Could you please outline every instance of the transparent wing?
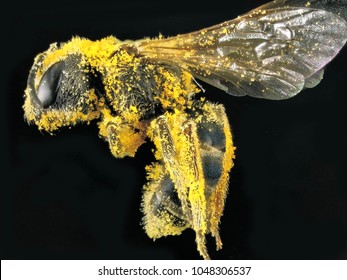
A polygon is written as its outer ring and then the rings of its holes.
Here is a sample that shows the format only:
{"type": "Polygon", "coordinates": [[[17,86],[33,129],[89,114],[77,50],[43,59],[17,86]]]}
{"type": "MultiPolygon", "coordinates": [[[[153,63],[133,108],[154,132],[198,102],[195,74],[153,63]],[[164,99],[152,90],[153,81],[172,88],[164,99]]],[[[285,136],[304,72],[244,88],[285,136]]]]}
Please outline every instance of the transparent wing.
{"type": "Polygon", "coordinates": [[[232,95],[241,96],[247,95],[269,99],[285,99],[293,96],[300,92],[304,87],[312,87],[318,84],[323,75],[323,67],[332,60],[347,41],[346,1],[330,0],[318,0],[309,2],[300,0],[280,0],[271,2],[233,20],[195,32],[163,39],[147,40],[140,41],[137,46],[140,53],[152,59],[165,63],[175,64],[188,71],[194,76],[232,95]]]}
{"type": "Polygon", "coordinates": [[[319,9],[331,12],[347,20],[347,0],[310,0],[312,1],[304,0],[277,0],[268,3],[259,7],[258,9],[272,9],[282,7],[306,7],[314,9],[319,9]]]}

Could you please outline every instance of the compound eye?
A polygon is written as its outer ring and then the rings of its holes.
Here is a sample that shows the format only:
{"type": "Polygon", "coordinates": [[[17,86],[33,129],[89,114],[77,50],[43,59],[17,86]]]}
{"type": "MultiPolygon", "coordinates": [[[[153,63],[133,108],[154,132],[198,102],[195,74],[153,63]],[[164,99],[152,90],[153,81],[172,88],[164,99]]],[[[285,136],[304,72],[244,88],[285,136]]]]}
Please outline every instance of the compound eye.
{"type": "Polygon", "coordinates": [[[50,106],[55,103],[60,86],[60,84],[62,76],[62,72],[66,64],[62,61],[54,64],[46,71],[41,80],[37,91],[37,96],[40,101],[42,104],[43,108],[46,108],[50,106]]]}

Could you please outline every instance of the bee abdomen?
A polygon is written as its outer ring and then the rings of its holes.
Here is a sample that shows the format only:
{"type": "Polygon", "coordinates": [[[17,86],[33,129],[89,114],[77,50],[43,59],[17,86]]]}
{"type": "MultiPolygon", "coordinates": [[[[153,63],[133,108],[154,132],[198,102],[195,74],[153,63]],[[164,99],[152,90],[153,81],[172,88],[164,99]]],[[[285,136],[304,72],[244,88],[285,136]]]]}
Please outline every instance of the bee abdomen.
{"type": "Polygon", "coordinates": [[[219,155],[213,155],[209,153],[206,153],[206,154],[202,156],[202,164],[205,181],[206,184],[205,189],[205,193],[208,198],[212,192],[214,188],[218,183],[219,179],[221,178],[223,167],[223,154],[219,155]]]}
{"type": "Polygon", "coordinates": [[[225,134],[223,130],[222,124],[218,124],[217,122],[210,122],[206,119],[208,118],[203,118],[201,122],[198,124],[197,128],[197,132],[200,143],[203,146],[214,148],[222,152],[224,152],[226,147],[225,134]]]}
{"type": "Polygon", "coordinates": [[[157,191],[153,195],[151,201],[152,210],[153,214],[160,218],[161,217],[165,216],[169,216],[175,226],[180,227],[184,226],[186,223],[181,207],[181,203],[179,199],[173,183],[169,176],[170,175],[166,175],[160,180],[157,191]]]}
{"type": "Polygon", "coordinates": [[[164,169],[162,163],[158,163],[150,166],[149,174],[156,175],[158,170],[162,171],[158,178],[153,180],[146,185],[143,200],[142,207],[145,214],[143,222],[147,234],[152,238],[157,238],[171,234],[179,234],[190,225],[189,224],[182,210],[181,201],[179,200],[177,192],[171,179],[164,169]]]}

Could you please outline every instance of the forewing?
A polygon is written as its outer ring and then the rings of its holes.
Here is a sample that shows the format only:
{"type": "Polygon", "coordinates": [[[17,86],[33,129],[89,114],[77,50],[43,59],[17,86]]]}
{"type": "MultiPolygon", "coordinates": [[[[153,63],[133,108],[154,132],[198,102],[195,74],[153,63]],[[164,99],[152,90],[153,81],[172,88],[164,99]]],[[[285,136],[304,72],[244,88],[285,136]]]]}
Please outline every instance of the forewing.
{"type": "Polygon", "coordinates": [[[240,96],[247,95],[269,99],[284,99],[294,96],[305,87],[312,87],[318,84],[323,74],[323,67],[333,59],[346,42],[347,38],[347,21],[342,18],[346,16],[346,1],[313,1],[309,5],[307,1],[297,0],[287,1],[281,0],[269,3],[233,20],[195,32],[165,39],[147,40],[141,41],[137,47],[141,53],[152,59],[165,63],[173,63],[190,72],[194,76],[233,95],[240,96]]]}
{"type": "Polygon", "coordinates": [[[272,9],[282,7],[308,7],[314,9],[319,9],[331,12],[347,20],[347,0],[310,0],[312,1],[304,0],[276,0],[263,5],[258,8],[259,9],[272,9]]]}

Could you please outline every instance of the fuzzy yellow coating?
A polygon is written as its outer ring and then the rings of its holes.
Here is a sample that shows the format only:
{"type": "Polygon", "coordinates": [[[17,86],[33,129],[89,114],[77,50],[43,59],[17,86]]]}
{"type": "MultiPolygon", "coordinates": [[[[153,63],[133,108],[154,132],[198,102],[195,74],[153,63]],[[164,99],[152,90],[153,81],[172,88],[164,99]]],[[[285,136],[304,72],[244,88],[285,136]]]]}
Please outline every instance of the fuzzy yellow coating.
{"type": "Polygon", "coordinates": [[[177,76],[163,68],[159,68],[159,72],[162,76],[155,76],[157,83],[161,85],[162,90],[160,95],[155,97],[162,105],[164,109],[176,109],[183,110],[188,107],[191,106],[192,100],[188,98],[190,94],[193,95],[201,91],[192,81],[192,77],[190,73],[183,71],[181,76],[177,76]]]}
{"type": "MultiPolygon", "coordinates": [[[[35,76],[34,87],[36,92],[45,72],[53,65],[58,62],[63,61],[70,55],[80,55],[81,61],[78,67],[87,73],[95,76],[99,75],[103,77],[102,81],[106,96],[115,111],[121,111],[122,123],[134,123],[139,122],[143,115],[143,110],[136,104],[129,104],[129,93],[136,90],[136,85],[142,82],[142,77],[136,75],[139,68],[143,66],[143,57],[136,55],[136,51],[128,51],[127,47],[122,46],[130,46],[134,42],[128,41],[124,42],[120,41],[114,37],[111,36],[100,40],[92,41],[84,38],[76,37],[58,47],[57,44],[51,44],[50,48],[45,52],[36,57],[34,64],[37,69],[35,76]],[[129,75],[129,68],[135,74],[129,75]],[[126,79],[120,78],[124,75],[128,75],[126,79]],[[42,61],[38,60],[43,57],[42,61]]],[[[157,65],[148,62],[142,70],[151,75],[156,82],[154,88],[158,93],[153,97],[154,101],[160,103],[164,109],[173,109],[177,108],[181,110],[191,107],[192,102],[191,97],[201,90],[194,84],[192,76],[188,72],[182,71],[179,75],[167,69],[165,66],[157,65]]],[[[82,113],[84,106],[67,107],[63,110],[51,110],[50,108],[43,110],[35,108],[30,93],[30,88],[28,87],[25,92],[25,103],[23,107],[25,112],[26,119],[30,122],[35,122],[40,129],[51,131],[55,130],[62,126],[69,126],[77,124],[77,120],[84,121],[88,121],[100,117],[102,118],[104,110],[102,104],[97,110],[100,112],[82,113]]],[[[86,103],[98,98],[92,90],[90,93],[86,93],[88,99],[82,101],[86,103]]],[[[109,120],[110,115],[105,114],[105,119],[109,120]]],[[[105,132],[100,134],[104,136],[105,132]]],[[[123,136],[127,137],[128,133],[123,136]]]]}
{"type": "Polygon", "coordinates": [[[167,211],[161,211],[153,214],[153,196],[155,200],[156,195],[161,189],[161,184],[164,176],[167,172],[162,164],[155,163],[146,167],[147,177],[149,181],[144,187],[144,192],[141,206],[145,215],[142,222],[144,226],[146,232],[148,236],[154,240],[163,236],[174,235],[179,235],[186,229],[190,227],[189,223],[178,224],[180,223],[174,223],[175,217],[167,211]]]}
{"type": "MultiPolygon", "coordinates": [[[[63,126],[70,126],[75,125],[80,122],[87,122],[89,125],[89,122],[100,117],[100,111],[88,110],[87,113],[82,112],[82,103],[81,107],[73,108],[67,108],[66,110],[62,110],[56,111],[48,110],[40,115],[40,119],[36,117],[35,110],[30,98],[26,98],[25,102],[23,107],[25,111],[25,117],[28,122],[33,122],[37,125],[39,130],[44,130],[48,132],[52,132],[58,129],[63,126]]],[[[93,89],[88,93],[89,98],[85,102],[90,104],[90,108],[92,103],[97,102],[98,98],[93,89]]],[[[26,95],[29,95],[28,90],[30,89],[26,89],[26,95]]]]}
{"type": "Polygon", "coordinates": [[[99,135],[104,138],[108,141],[110,150],[115,157],[121,158],[127,156],[133,157],[135,154],[139,146],[143,144],[145,141],[148,122],[144,121],[135,121],[128,123],[124,123],[124,118],[118,116],[114,116],[105,108],[101,110],[102,116],[102,121],[99,122],[99,135]]]}
{"type": "MultiPolygon", "coordinates": [[[[100,68],[108,59],[120,41],[113,37],[108,37],[98,41],[93,41],[86,39],[77,37],[57,48],[57,44],[51,44],[50,48],[44,53],[39,54],[35,59],[34,63],[34,67],[37,67],[34,83],[35,92],[36,91],[45,72],[54,64],[65,59],[69,55],[74,54],[81,55],[81,64],[77,66],[81,68],[87,64],[96,66],[100,68]],[[45,57],[42,61],[38,62],[41,57],[45,57]]],[[[30,93],[31,89],[28,87],[25,91],[25,102],[23,107],[27,121],[34,122],[40,130],[44,130],[51,132],[63,126],[68,126],[75,125],[77,122],[84,121],[88,122],[100,116],[100,112],[88,110],[85,114],[85,104],[98,103],[98,97],[93,88],[85,94],[87,97],[82,104],[77,104],[77,106],[68,106],[63,110],[53,110],[49,108],[44,110],[37,108],[33,103],[33,101],[30,95],[36,93],[30,93]]]]}
{"type": "Polygon", "coordinates": [[[215,237],[217,249],[223,247],[219,233],[218,227],[224,208],[224,204],[228,189],[229,172],[233,165],[234,151],[230,129],[223,106],[207,103],[201,108],[202,112],[192,115],[184,111],[176,110],[172,113],[167,113],[151,122],[149,129],[149,136],[156,146],[155,155],[158,163],[146,167],[149,183],[145,186],[142,207],[145,216],[143,221],[146,232],[153,239],[163,236],[180,234],[186,228],[192,228],[196,233],[196,240],[199,253],[207,260],[209,256],[206,247],[205,235],[210,233],[215,237]],[[159,196],[163,177],[168,174],[170,176],[180,201],[182,213],[176,213],[178,217],[186,222],[182,225],[177,223],[171,214],[164,207],[160,212],[153,213],[157,206],[152,200],[159,196]],[[221,150],[211,147],[200,139],[197,132],[198,124],[213,124],[220,128],[225,138],[225,147],[221,150]],[[206,153],[221,159],[221,175],[216,185],[208,185],[203,168],[203,157],[206,153]]]}
{"type": "Polygon", "coordinates": [[[223,213],[224,208],[229,186],[229,172],[234,165],[235,153],[235,149],[236,149],[233,145],[233,141],[229,123],[228,119],[223,106],[219,105],[213,111],[211,107],[205,106],[205,109],[211,117],[212,120],[221,124],[222,125],[226,143],[225,147],[226,147],[225,151],[223,155],[221,155],[223,159],[222,164],[222,169],[221,176],[215,188],[207,202],[209,210],[208,213],[208,218],[210,225],[210,231],[213,237],[215,237],[217,250],[222,249],[222,242],[219,233],[219,225],[221,217],[223,213]]]}
{"type": "Polygon", "coordinates": [[[202,98],[198,101],[193,98],[200,90],[190,73],[181,69],[171,68],[164,64],[159,64],[138,55],[132,42],[121,42],[112,36],[95,42],[81,38],[75,38],[59,47],[53,43],[47,53],[41,54],[45,58],[39,63],[40,54],[36,61],[35,91],[39,87],[40,81],[47,70],[57,62],[65,60],[69,55],[79,55],[80,59],[79,69],[90,75],[102,78],[103,96],[93,88],[82,93],[83,98],[72,105],[68,104],[62,109],[47,108],[43,109],[34,105],[29,86],[26,90],[26,97],[24,108],[27,120],[32,121],[41,129],[51,132],[63,126],[71,126],[83,121],[88,122],[98,118],[99,136],[107,141],[111,152],[117,158],[128,156],[133,157],[138,149],[148,138],[154,142],[156,163],[146,167],[148,182],[144,187],[142,206],[144,214],[143,225],[148,236],[154,239],[169,235],[180,235],[187,227],[195,231],[197,248],[202,257],[208,260],[209,256],[206,247],[206,234],[212,234],[216,241],[217,249],[222,247],[218,226],[223,212],[228,186],[228,173],[233,165],[234,151],[230,129],[223,106],[211,104],[202,98]],[[226,139],[225,150],[221,151],[211,148],[198,137],[198,125],[207,123],[219,127],[226,139]],[[205,176],[203,157],[208,153],[222,160],[221,175],[216,185],[208,185],[205,176]],[[171,197],[163,194],[163,183],[167,175],[172,182],[179,201],[179,206],[175,205],[171,197]],[[149,111],[156,106],[164,110],[160,116],[146,117],[149,111]],[[142,86],[151,83],[151,92],[141,92],[142,86]]]}
{"type": "Polygon", "coordinates": [[[110,36],[96,41],[92,41],[88,39],[77,37],[72,38],[69,42],[63,44],[59,49],[56,43],[50,45],[49,49],[44,53],[45,57],[40,66],[37,72],[35,82],[35,88],[37,89],[43,75],[51,65],[63,60],[69,55],[74,54],[83,54],[82,59],[81,66],[87,63],[97,69],[102,68],[108,65],[104,65],[109,61],[109,58],[114,51],[122,42],[114,37],[110,36]]]}

